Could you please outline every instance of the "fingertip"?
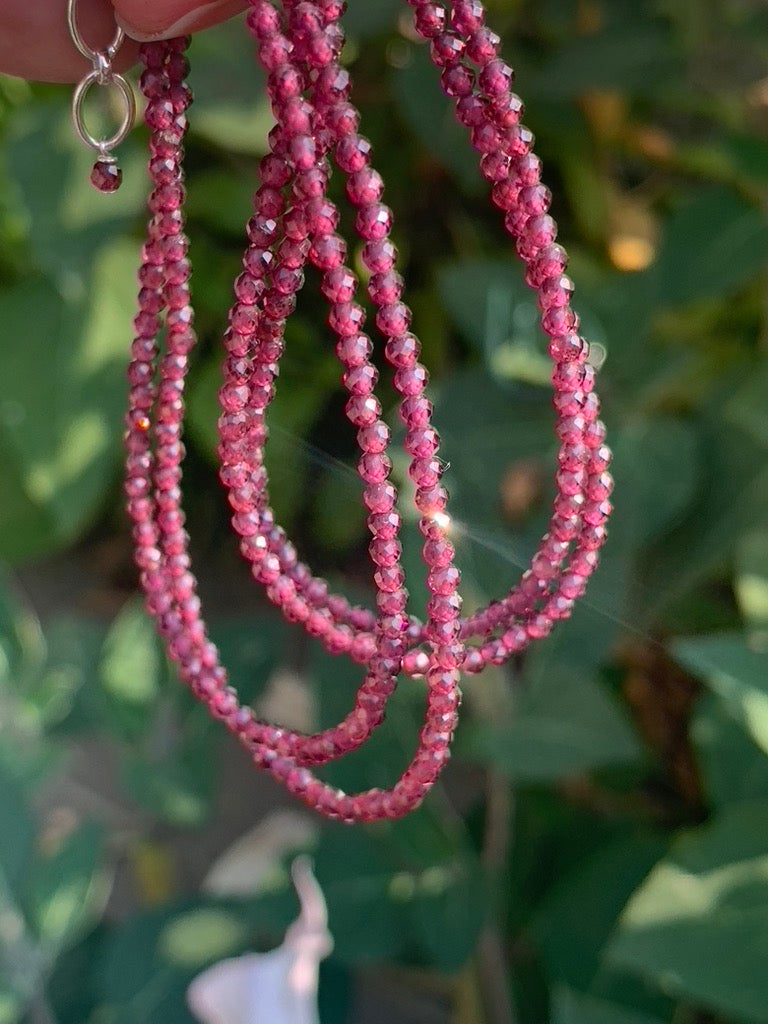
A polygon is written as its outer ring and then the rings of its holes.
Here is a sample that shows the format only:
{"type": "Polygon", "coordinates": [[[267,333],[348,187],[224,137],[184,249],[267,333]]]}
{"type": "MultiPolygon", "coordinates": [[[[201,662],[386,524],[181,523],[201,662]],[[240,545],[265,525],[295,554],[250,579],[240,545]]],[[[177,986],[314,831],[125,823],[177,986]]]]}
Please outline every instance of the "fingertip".
{"type": "Polygon", "coordinates": [[[242,11],[246,5],[245,0],[217,0],[202,4],[181,0],[167,0],[161,3],[148,4],[143,0],[114,0],[116,19],[129,37],[138,42],[154,41],[182,36],[205,29],[224,21],[242,11]]]}

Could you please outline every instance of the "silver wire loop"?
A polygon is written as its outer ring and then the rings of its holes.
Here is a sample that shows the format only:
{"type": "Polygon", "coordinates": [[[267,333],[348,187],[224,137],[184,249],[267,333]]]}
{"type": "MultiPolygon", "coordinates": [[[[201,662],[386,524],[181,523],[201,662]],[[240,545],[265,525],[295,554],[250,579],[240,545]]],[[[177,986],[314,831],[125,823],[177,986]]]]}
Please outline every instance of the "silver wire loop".
{"type": "Polygon", "coordinates": [[[131,131],[136,116],[136,102],[133,89],[123,76],[113,71],[112,62],[125,38],[125,32],[117,25],[114,38],[106,49],[96,50],[89,46],[80,32],[77,15],[77,0],[67,0],[67,24],[73,43],[81,54],[92,63],[92,69],[78,85],[72,98],[72,118],[75,130],[82,142],[100,155],[101,159],[109,159],[111,151],[123,141],[131,131]],[[111,137],[99,140],[89,132],[85,123],[83,108],[85,99],[90,89],[95,85],[106,87],[114,86],[120,92],[122,104],[122,117],[119,127],[111,137]]]}
{"type": "Polygon", "coordinates": [[[81,34],[77,17],[77,0],[67,0],[67,19],[68,29],[73,42],[82,56],[91,61],[95,68],[100,53],[104,54],[109,62],[111,62],[124,42],[125,36],[124,30],[117,25],[114,38],[108,47],[103,51],[96,50],[90,47],[81,34]]]}
{"type": "Polygon", "coordinates": [[[135,95],[131,86],[122,75],[110,73],[106,80],[102,80],[100,71],[94,69],[78,85],[73,96],[72,105],[72,116],[76,133],[83,143],[106,159],[110,152],[122,143],[131,131],[135,119],[136,107],[135,95]],[[123,115],[121,123],[115,133],[107,139],[97,139],[88,130],[85,124],[83,113],[84,100],[93,85],[102,85],[113,86],[119,90],[122,98],[123,115]]]}

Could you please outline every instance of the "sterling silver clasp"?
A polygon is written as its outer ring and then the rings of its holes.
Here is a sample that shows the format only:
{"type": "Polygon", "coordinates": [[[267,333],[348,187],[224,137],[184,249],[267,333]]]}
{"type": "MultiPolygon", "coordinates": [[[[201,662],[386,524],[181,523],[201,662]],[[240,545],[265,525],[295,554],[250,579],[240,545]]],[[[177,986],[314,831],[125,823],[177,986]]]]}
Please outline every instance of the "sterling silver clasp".
{"type": "Polygon", "coordinates": [[[92,49],[81,34],[77,13],[78,0],[67,0],[67,24],[72,41],[80,53],[92,63],[92,70],[77,84],[72,101],[72,118],[75,131],[83,143],[98,154],[98,159],[91,174],[91,183],[101,192],[113,192],[121,185],[122,174],[112,153],[124,140],[132,129],[136,113],[136,103],[133,89],[125,77],[113,71],[112,63],[125,39],[125,32],[117,24],[113,40],[105,50],[92,49]],[[114,87],[120,95],[122,116],[119,126],[112,136],[105,138],[96,138],[87,128],[84,117],[84,102],[92,86],[114,87]]]}

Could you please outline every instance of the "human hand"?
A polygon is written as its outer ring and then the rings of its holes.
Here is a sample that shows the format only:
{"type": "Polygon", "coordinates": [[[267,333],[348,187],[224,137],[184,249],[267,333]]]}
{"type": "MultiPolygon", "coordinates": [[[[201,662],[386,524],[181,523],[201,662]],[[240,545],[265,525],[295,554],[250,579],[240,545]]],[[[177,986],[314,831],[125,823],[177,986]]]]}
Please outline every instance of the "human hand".
{"type": "MultiPolygon", "coordinates": [[[[77,51],[68,34],[65,0],[0,0],[0,72],[38,81],[73,82],[82,78],[91,67],[77,51]]],[[[117,70],[128,68],[137,59],[138,45],[134,41],[183,35],[214,25],[236,14],[246,6],[245,0],[217,0],[213,3],[202,0],[78,0],[78,20],[84,40],[94,48],[108,45],[114,35],[116,18],[130,36],[114,63],[117,70]]]]}

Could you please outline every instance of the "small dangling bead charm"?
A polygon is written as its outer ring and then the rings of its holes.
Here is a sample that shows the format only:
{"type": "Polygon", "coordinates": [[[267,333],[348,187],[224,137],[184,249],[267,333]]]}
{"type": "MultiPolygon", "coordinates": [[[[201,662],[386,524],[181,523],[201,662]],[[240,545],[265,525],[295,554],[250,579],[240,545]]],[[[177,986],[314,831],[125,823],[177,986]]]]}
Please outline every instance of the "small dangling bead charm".
{"type": "Polygon", "coordinates": [[[90,175],[90,182],[95,189],[106,194],[113,193],[119,189],[122,183],[122,172],[114,158],[105,158],[97,161],[94,165],[90,175]]]}

